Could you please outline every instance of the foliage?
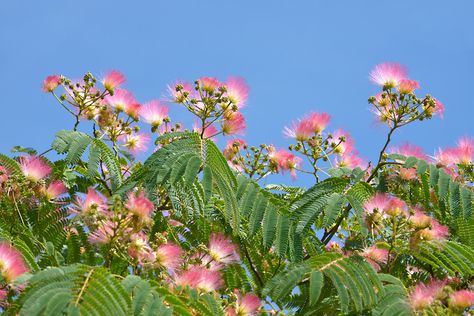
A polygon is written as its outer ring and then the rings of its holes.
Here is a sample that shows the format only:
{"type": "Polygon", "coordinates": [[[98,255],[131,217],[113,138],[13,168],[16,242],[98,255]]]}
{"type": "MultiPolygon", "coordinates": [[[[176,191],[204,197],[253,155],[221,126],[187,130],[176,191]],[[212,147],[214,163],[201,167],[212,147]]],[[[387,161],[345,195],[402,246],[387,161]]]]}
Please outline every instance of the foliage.
{"type": "Polygon", "coordinates": [[[456,147],[440,150],[432,160],[416,147],[407,145],[389,150],[392,133],[405,125],[431,118],[443,111],[443,105],[432,96],[416,97],[418,83],[408,79],[402,67],[396,64],[381,64],[371,74],[372,81],[381,86],[381,93],[368,99],[373,111],[390,129],[377,161],[367,164],[359,157],[349,134],[340,130],[328,133],[329,114],[312,112],[284,130],[294,141],[288,150],[265,144],[253,147],[241,138],[231,138],[222,150],[214,142],[215,138],[239,134],[246,125],[241,110],[247,99],[248,89],[242,78],[231,78],[224,83],[209,77],[199,78],[193,85],[179,82],[170,88],[171,100],[193,114],[198,121],[191,131],[171,122],[166,105],[154,100],[140,105],[132,94],[121,87],[125,78],[115,70],[105,76],[101,84],[88,72],[80,83],[57,75],[47,77],[43,86],[74,119],[73,129],[58,131],[49,150],[40,154],[33,148],[17,146],[11,151],[18,156],[0,155],[0,304],[5,315],[411,315],[455,315],[472,312],[474,265],[473,161],[474,140],[462,138],[456,147]],[[279,184],[260,185],[259,181],[275,173],[292,175],[307,174],[315,181],[309,188],[279,184]],[[145,149],[150,136],[141,132],[141,122],[149,123],[157,149],[141,163],[136,154],[145,149]],[[60,159],[48,160],[51,150],[60,155],[60,159]]]}

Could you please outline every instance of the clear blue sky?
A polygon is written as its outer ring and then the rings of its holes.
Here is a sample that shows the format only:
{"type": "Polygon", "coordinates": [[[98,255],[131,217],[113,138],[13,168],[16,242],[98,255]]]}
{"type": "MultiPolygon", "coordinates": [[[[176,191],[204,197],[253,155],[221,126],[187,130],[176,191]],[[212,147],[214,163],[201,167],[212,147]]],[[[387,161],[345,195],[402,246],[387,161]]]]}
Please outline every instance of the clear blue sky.
{"type": "MultiPolygon", "coordinates": [[[[224,79],[231,74],[246,77],[251,89],[248,106],[244,111],[248,121],[246,137],[252,143],[268,142],[283,147],[289,142],[282,135],[283,127],[310,110],[329,112],[333,116],[331,128],[342,127],[352,133],[361,154],[369,160],[374,159],[384,139],[386,128],[375,124],[366,99],[378,89],[368,81],[368,73],[375,64],[386,61],[396,61],[408,66],[412,78],[420,81],[424,92],[429,92],[446,105],[445,119],[414,124],[395,135],[395,143],[411,142],[421,144],[429,154],[439,146],[451,145],[462,135],[473,135],[474,104],[472,100],[474,64],[474,1],[409,0],[399,1],[321,1],[317,0],[297,1],[197,1],[193,0],[171,1],[55,1],[3,1],[0,5],[0,88],[1,95],[0,152],[6,153],[14,145],[33,146],[41,150],[47,149],[56,131],[71,127],[72,121],[50,96],[42,93],[40,88],[43,77],[57,72],[76,79],[89,70],[98,75],[115,68],[125,73],[128,79],[127,87],[142,101],[162,97],[168,83],[181,79],[191,80],[206,75],[224,79]]],[[[186,122],[183,110],[172,107],[172,118],[186,122]]]]}

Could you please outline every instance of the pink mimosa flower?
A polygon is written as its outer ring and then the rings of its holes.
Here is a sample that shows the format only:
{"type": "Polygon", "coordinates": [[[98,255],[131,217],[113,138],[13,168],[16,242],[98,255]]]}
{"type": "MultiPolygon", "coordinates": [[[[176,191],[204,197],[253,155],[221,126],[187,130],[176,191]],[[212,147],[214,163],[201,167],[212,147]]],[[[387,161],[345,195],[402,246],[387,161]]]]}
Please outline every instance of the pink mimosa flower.
{"type": "Polygon", "coordinates": [[[202,77],[198,79],[199,85],[203,90],[214,90],[220,86],[221,86],[221,84],[218,79],[211,77],[202,77]]]}
{"type": "Polygon", "coordinates": [[[27,178],[35,182],[36,182],[46,177],[51,173],[52,169],[41,157],[33,156],[20,157],[20,166],[21,170],[25,176],[27,178]]]}
{"type": "Polygon", "coordinates": [[[352,169],[359,167],[359,168],[364,169],[366,168],[366,163],[361,157],[360,158],[356,152],[353,152],[353,153],[335,157],[335,165],[339,167],[346,167],[352,169]]]}
{"type": "Polygon", "coordinates": [[[467,290],[461,290],[451,294],[449,297],[449,305],[456,308],[464,310],[465,309],[472,307],[474,304],[474,292],[467,290]]]}
{"type": "Polygon", "coordinates": [[[364,204],[364,208],[366,213],[368,214],[372,214],[376,212],[380,213],[384,213],[390,202],[390,196],[387,195],[383,193],[377,193],[369,200],[364,204]]]}
{"type": "Polygon", "coordinates": [[[380,249],[374,246],[365,249],[364,250],[361,255],[365,258],[370,265],[377,271],[380,271],[381,268],[379,264],[386,264],[388,259],[388,254],[389,254],[388,250],[384,249],[380,249]]]}
{"type": "Polygon", "coordinates": [[[150,136],[146,134],[142,133],[136,133],[134,134],[130,134],[125,136],[125,138],[123,146],[127,148],[128,151],[135,155],[141,152],[143,152],[147,150],[147,144],[150,140],[150,136]]]}
{"type": "Polygon", "coordinates": [[[396,197],[392,196],[389,201],[388,205],[385,208],[385,214],[395,217],[396,216],[401,216],[406,217],[410,214],[408,212],[406,203],[402,200],[396,197]]]}
{"type": "Polygon", "coordinates": [[[222,287],[224,283],[219,272],[217,271],[212,271],[203,267],[197,266],[193,266],[188,270],[181,273],[176,277],[176,284],[182,286],[188,286],[192,288],[195,288],[203,292],[211,292],[217,290],[222,287]]]}
{"type": "Polygon", "coordinates": [[[10,283],[14,281],[17,277],[28,271],[28,269],[24,261],[22,254],[16,249],[11,246],[7,242],[1,241],[0,244],[0,272],[2,276],[6,283],[10,283]]]}
{"type": "Polygon", "coordinates": [[[227,315],[252,316],[256,315],[261,305],[261,301],[257,295],[250,293],[243,295],[237,290],[234,290],[235,294],[237,295],[237,299],[236,303],[235,308],[230,308],[226,310],[227,315]]]}
{"type": "Polygon", "coordinates": [[[3,290],[0,290],[0,304],[6,299],[8,295],[7,296],[7,291],[3,290]]]}
{"type": "Polygon", "coordinates": [[[128,248],[128,254],[132,257],[136,259],[142,264],[155,261],[155,257],[151,248],[149,245],[148,237],[146,235],[142,230],[138,233],[132,234],[130,237],[131,242],[128,248]]]}
{"type": "Polygon", "coordinates": [[[401,94],[407,94],[412,93],[415,89],[419,89],[419,83],[415,80],[402,79],[399,83],[398,90],[401,94]]]}
{"type": "Polygon", "coordinates": [[[224,157],[228,160],[232,160],[239,151],[240,151],[242,147],[247,145],[246,141],[242,139],[236,138],[237,139],[232,139],[228,140],[226,146],[223,151],[223,153],[224,157]]]}
{"type": "Polygon", "coordinates": [[[376,84],[381,86],[385,86],[393,88],[399,85],[401,80],[407,79],[408,72],[405,67],[397,63],[383,63],[378,65],[370,72],[370,80],[376,84]]]}
{"type": "Polygon", "coordinates": [[[224,135],[230,135],[243,132],[244,131],[246,127],[246,123],[245,118],[240,112],[232,112],[227,115],[226,116],[223,122],[222,126],[222,130],[224,135]]]}
{"type": "Polygon", "coordinates": [[[284,134],[288,137],[293,138],[299,141],[305,141],[309,139],[314,132],[314,129],[312,123],[307,120],[300,120],[302,121],[294,122],[292,123],[291,127],[285,127],[284,132],[284,134]]]}
{"type": "Polygon", "coordinates": [[[0,167],[0,186],[3,182],[4,183],[8,180],[9,176],[8,172],[5,167],[1,166],[0,167]]]}
{"type": "Polygon", "coordinates": [[[417,179],[417,172],[416,168],[405,168],[401,167],[399,171],[399,175],[402,180],[409,181],[416,179],[417,179]]]}
{"type": "Polygon", "coordinates": [[[351,136],[346,132],[340,129],[338,129],[333,133],[331,141],[331,145],[334,146],[334,153],[342,155],[347,154],[351,152],[353,150],[354,142],[351,136]]]}
{"type": "Polygon", "coordinates": [[[101,195],[93,188],[89,186],[85,199],[77,198],[76,200],[76,204],[79,211],[85,214],[88,214],[92,212],[107,213],[107,199],[101,195]]]}
{"type": "Polygon", "coordinates": [[[160,126],[163,122],[163,121],[168,115],[168,108],[155,99],[144,104],[140,109],[139,113],[143,120],[149,124],[153,126],[160,126]]]}
{"type": "Polygon", "coordinates": [[[330,119],[330,115],[326,113],[322,112],[324,113],[311,112],[305,120],[307,120],[312,126],[313,131],[316,133],[321,133],[326,127],[329,123],[330,119]]]}
{"type": "Polygon", "coordinates": [[[451,166],[457,163],[458,161],[458,154],[455,148],[447,148],[445,149],[439,149],[434,158],[438,166],[442,166],[447,167],[451,166]]]}
{"type": "Polygon", "coordinates": [[[133,192],[129,192],[127,196],[128,200],[125,206],[132,214],[145,221],[149,220],[151,215],[154,210],[154,204],[149,200],[145,196],[143,190],[137,195],[133,192]]]}
{"type": "Polygon", "coordinates": [[[440,116],[440,118],[444,118],[443,117],[444,114],[445,108],[444,104],[439,101],[440,100],[435,100],[435,107],[432,111],[434,112],[432,113],[440,116]]]}
{"type": "Polygon", "coordinates": [[[435,219],[431,219],[431,228],[426,228],[419,231],[420,237],[424,240],[439,240],[446,239],[449,235],[449,228],[446,226],[442,225],[437,221],[435,219]]]}
{"type": "Polygon", "coordinates": [[[112,70],[105,76],[102,82],[106,90],[113,90],[119,87],[126,81],[125,77],[121,72],[114,70],[112,70]]]}
{"type": "Polygon", "coordinates": [[[182,251],[180,247],[176,245],[172,244],[164,244],[159,246],[155,252],[155,255],[157,263],[166,268],[170,270],[174,270],[180,266],[182,262],[182,258],[181,257],[182,251]]]}
{"type": "Polygon", "coordinates": [[[247,84],[243,78],[237,77],[230,77],[225,84],[227,90],[226,95],[232,103],[234,105],[238,107],[239,109],[245,105],[248,97],[249,92],[249,88],[247,84]]]}
{"type": "Polygon", "coordinates": [[[139,105],[132,93],[126,90],[122,89],[115,89],[113,96],[108,96],[104,98],[104,103],[114,108],[119,112],[124,112],[128,114],[135,114],[133,116],[138,114],[139,105]]]}
{"type": "Polygon", "coordinates": [[[419,228],[425,228],[431,225],[432,218],[420,210],[416,210],[414,214],[409,218],[409,221],[414,227],[419,228]]]}
{"type": "Polygon", "coordinates": [[[112,239],[113,236],[115,235],[116,225],[114,222],[110,221],[104,221],[106,222],[101,222],[98,228],[94,232],[90,233],[88,239],[90,243],[100,245],[109,243],[112,239]]]}
{"type": "Polygon", "coordinates": [[[274,150],[269,152],[269,158],[271,163],[276,167],[276,171],[279,172],[290,171],[290,175],[294,178],[296,178],[296,169],[301,165],[302,159],[296,156],[290,152],[282,149],[283,150],[275,151],[274,150]]]}
{"type": "Polygon", "coordinates": [[[52,76],[48,76],[43,82],[42,88],[44,92],[51,92],[55,90],[61,82],[61,77],[58,75],[50,75],[52,76]]]}
{"type": "Polygon", "coordinates": [[[54,180],[56,181],[51,182],[46,191],[45,194],[48,199],[54,199],[67,192],[67,189],[62,181],[58,180],[54,180]]]}
{"type": "Polygon", "coordinates": [[[232,243],[231,239],[227,237],[221,233],[213,233],[210,237],[208,249],[209,249],[209,254],[213,260],[226,264],[234,263],[239,261],[239,256],[237,252],[237,246],[232,243]]]}
{"type": "Polygon", "coordinates": [[[474,139],[468,136],[465,136],[458,141],[458,145],[456,148],[457,159],[458,163],[464,164],[468,164],[473,161],[474,147],[474,139]]]}
{"type": "Polygon", "coordinates": [[[404,156],[408,157],[412,156],[418,158],[418,159],[427,160],[428,158],[421,147],[407,143],[399,147],[392,148],[391,151],[393,153],[397,153],[404,156]]]}
{"type": "Polygon", "coordinates": [[[420,310],[432,304],[442,292],[446,282],[441,280],[433,280],[427,285],[423,283],[419,283],[414,289],[409,296],[410,305],[416,310],[420,310]]]}

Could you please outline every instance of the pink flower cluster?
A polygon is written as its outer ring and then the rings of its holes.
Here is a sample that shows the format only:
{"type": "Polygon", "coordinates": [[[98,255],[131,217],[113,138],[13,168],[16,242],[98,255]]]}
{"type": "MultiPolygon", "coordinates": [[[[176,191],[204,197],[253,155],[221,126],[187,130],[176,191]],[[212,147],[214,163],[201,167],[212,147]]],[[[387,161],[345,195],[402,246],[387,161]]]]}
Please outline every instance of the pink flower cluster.
{"type": "Polygon", "coordinates": [[[278,150],[278,151],[272,148],[269,152],[269,156],[270,164],[275,168],[276,172],[282,172],[289,171],[293,179],[297,178],[296,177],[296,171],[299,167],[301,165],[302,159],[296,156],[292,153],[286,150],[282,149],[278,150]]]}
{"type": "MultiPolygon", "coordinates": [[[[45,159],[39,156],[29,155],[31,156],[23,156],[19,158],[20,169],[23,175],[28,181],[28,189],[34,192],[39,192],[45,198],[49,200],[55,200],[68,191],[64,183],[60,180],[54,179],[51,177],[52,167],[47,163],[45,159]]],[[[2,190],[2,186],[9,178],[11,176],[7,168],[0,166],[0,193],[2,190]]],[[[18,184],[12,183],[13,187],[18,184]]]]}
{"type": "Polygon", "coordinates": [[[433,114],[443,115],[444,107],[442,103],[428,95],[422,99],[415,98],[414,91],[420,88],[419,83],[415,80],[408,79],[408,72],[405,67],[397,63],[383,63],[376,66],[371,72],[369,76],[371,81],[378,85],[383,87],[383,91],[375,96],[371,97],[368,101],[374,106],[372,110],[378,117],[381,122],[388,123],[392,128],[403,125],[415,120],[427,118],[431,118],[433,114]],[[393,91],[394,87],[397,90],[393,91]]]}
{"type": "Polygon", "coordinates": [[[205,138],[211,138],[219,134],[228,135],[243,133],[246,127],[246,123],[245,118],[240,111],[245,105],[247,101],[249,88],[246,83],[242,78],[234,77],[229,78],[226,82],[220,82],[217,78],[209,77],[201,77],[195,81],[195,86],[194,90],[190,84],[183,82],[178,82],[168,88],[174,102],[184,105],[188,110],[199,118],[199,127],[197,122],[194,127],[194,131],[201,134],[205,138]],[[217,130],[216,126],[220,126],[220,130],[217,130]]]}
{"type": "Polygon", "coordinates": [[[0,272],[4,282],[11,283],[17,278],[21,275],[29,270],[26,265],[20,252],[16,249],[11,246],[3,240],[0,244],[0,272]]]}
{"type": "Polygon", "coordinates": [[[224,283],[220,272],[225,266],[239,262],[240,258],[237,251],[237,246],[227,237],[221,233],[214,233],[210,236],[207,254],[199,252],[194,255],[190,258],[198,262],[190,266],[186,269],[178,272],[175,281],[176,284],[182,286],[188,286],[204,292],[209,292],[217,290],[222,287],[224,283]]]}
{"type": "MultiPolygon", "coordinates": [[[[455,179],[459,177],[459,170],[460,166],[467,166],[473,162],[474,158],[474,139],[470,137],[466,136],[459,139],[456,147],[450,147],[438,150],[432,158],[426,155],[420,147],[409,144],[405,144],[399,147],[391,148],[391,152],[400,154],[408,157],[412,156],[426,161],[430,163],[434,163],[455,179]]],[[[416,167],[408,169],[400,168],[400,177],[401,177],[407,180],[411,180],[416,178],[416,167]]]]}
{"type": "Polygon", "coordinates": [[[235,306],[226,308],[225,312],[227,316],[256,316],[260,308],[261,304],[259,297],[254,294],[250,293],[243,295],[237,290],[234,290],[235,294],[237,297],[235,304],[235,306]]]}
{"type": "Polygon", "coordinates": [[[305,141],[315,134],[321,133],[326,127],[329,124],[330,118],[329,114],[325,113],[321,113],[311,112],[305,117],[297,122],[293,122],[291,127],[285,127],[284,134],[289,137],[295,139],[299,141],[305,141]]]}

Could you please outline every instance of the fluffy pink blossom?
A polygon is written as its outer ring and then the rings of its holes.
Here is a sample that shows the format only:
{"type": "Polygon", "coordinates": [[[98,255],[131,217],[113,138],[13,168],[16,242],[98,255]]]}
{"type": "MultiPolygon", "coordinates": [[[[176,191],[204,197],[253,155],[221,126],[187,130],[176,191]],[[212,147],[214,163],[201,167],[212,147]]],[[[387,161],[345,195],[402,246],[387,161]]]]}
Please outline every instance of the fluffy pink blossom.
{"type": "Polygon", "coordinates": [[[353,150],[354,142],[351,136],[346,132],[340,129],[338,129],[333,133],[331,141],[331,145],[332,145],[336,154],[344,155],[349,153],[353,150]]]}
{"type": "Polygon", "coordinates": [[[109,221],[101,222],[99,226],[96,230],[89,234],[88,239],[90,243],[98,245],[101,245],[109,243],[115,235],[116,225],[114,222],[107,220],[109,221]]]}
{"type": "Polygon", "coordinates": [[[393,197],[390,197],[388,205],[385,208],[385,214],[395,217],[396,216],[401,216],[405,217],[409,216],[406,203],[402,200],[396,197],[392,196],[393,197]]]}
{"type": "Polygon", "coordinates": [[[199,266],[192,266],[190,269],[183,272],[178,275],[175,280],[176,284],[184,287],[186,286],[197,289],[203,292],[211,292],[217,290],[222,287],[224,283],[220,274],[218,271],[212,271],[203,267],[199,266]]]}
{"type": "Polygon", "coordinates": [[[384,249],[377,248],[376,246],[371,246],[371,247],[364,249],[364,250],[361,254],[374,269],[374,270],[379,271],[381,270],[380,264],[386,264],[387,262],[389,253],[388,250],[384,249]]]}
{"type": "Polygon", "coordinates": [[[28,269],[20,252],[16,249],[11,246],[7,242],[1,241],[0,244],[0,272],[2,276],[6,283],[10,283],[14,281],[17,277],[24,273],[28,271],[28,269]]]}
{"type": "Polygon", "coordinates": [[[425,228],[431,225],[432,218],[420,210],[416,210],[414,214],[411,217],[410,215],[409,222],[416,228],[425,228]]]}
{"type": "Polygon", "coordinates": [[[407,94],[412,93],[415,89],[419,89],[419,83],[415,80],[403,79],[399,81],[398,91],[402,94],[407,94]]]}
{"type": "Polygon", "coordinates": [[[310,124],[312,128],[315,133],[321,133],[326,127],[329,123],[330,119],[330,115],[326,113],[322,112],[324,113],[310,112],[312,113],[309,113],[306,119],[310,124]]]}
{"type": "Polygon", "coordinates": [[[412,156],[415,157],[419,159],[427,160],[428,158],[421,147],[412,144],[406,143],[398,147],[392,148],[391,151],[393,153],[397,153],[404,156],[408,157],[412,156]]]}
{"type": "Polygon", "coordinates": [[[246,123],[245,118],[242,113],[238,112],[230,112],[230,113],[226,115],[222,124],[222,130],[224,135],[231,135],[243,132],[244,131],[246,127],[246,123]]]}
{"type": "Polygon", "coordinates": [[[283,171],[290,171],[291,176],[296,179],[296,170],[300,165],[302,160],[290,152],[283,149],[277,151],[273,150],[269,150],[269,157],[270,161],[275,167],[277,172],[283,171]]]}
{"type": "Polygon", "coordinates": [[[227,142],[226,146],[223,151],[223,153],[224,157],[228,160],[232,160],[235,156],[241,149],[242,147],[247,145],[246,141],[242,139],[237,138],[235,139],[229,139],[227,142]]]}
{"type": "Polygon", "coordinates": [[[149,200],[145,196],[142,190],[138,195],[133,192],[129,192],[127,196],[128,200],[125,206],[132,214],[145,221],[149,220],[151,215],[154,210],[154,204],[149,200]]]}
{"type": "Polygon", "coordinates": [[[463,164],[468,164],[473,161],[474,149],[474,139],[468,136],[465,136],[459,140],[457,145],[458,145],[455,150],[456,154],[457,162],[463,164]]]}
{"type": "Polygon", "coordinates": [[[8,172],[5,167],[1,166],[0,167],[0,185],[8,180],[9,176],[8,172]]]}
{"type": "Polygon", "coordinates": [[[473,307],[474,303],[474,292],[467,290],[461,290],[451,294],[449,297],[449,305],[456,308],[464,310],[464,309],[473,307]]]}
{"type": "Polygon", "coordinates": [[[123,146],[127,148],[128,151],[135,155],[141,152],[143,152],[147,150],[147,144],[150,140],[150,136],[146,134],[142,133],[137,133],[133,134],[130,134],[125,136],[124,142],[123,146]]]}
{"type": "Polygon", "coordinates": [[[225,84],[227,90],[226,95],[232,103],[232,104],[237,106],[239,108],[243,107],[246,104],[249,92],[249,88],[247,84],[243,78],[237,77],[230,77],[225,84]]]}
{"type": "Polygon", "coordinates": [[[56,181],[51,182],[46,190],[45,194],[47,198],[52,199],[54,199],[67,192],[67,189],[62,181],[58,180],[54,180],[56,181]]]}
{"type": "Polygon", "coordinates": [[[384,213],[390,202],[391,197],[383,193],[376,193],[371,199],[364,203],[364,209],[367,214],[372,214],[376,212],[380,213],[384,213]]]}
{"type": "Polygon", "coordinates": [[[43,82],[42,88],[44,92],[51,92],[55,90],[61,82],[61,77],[58,75],[50,75],[52,76],[48,76],[43,82]]]}
{"type": "Polygon", "coordinates": [[[142,264],[144,264],[155,261],[155,257],[153,252],[149,244],[148,236],[142,231],[138,233],[133,234],[129,237],[131,241],[128,248],[128,253],[131,257],[136,259],[142,264]]]}
{"type": "Polygon", "coordinates": [[[430,305],[440,296],[446,283],[445,281],[439,280],[433,280],[427,285],[423,283],[419,283],[414,289],[409,296],[410,305],[411,305],[413,309],[417,310],[421,310],[430,305]]]}
{"type": "Polygon", "coordinates": [[[327,113],[323,113],[311,112],[302,119],[296,122],[292,123],[291,127],[285,127],[284,134],[289,137],[300,141],[304,141],[310,138],[313,133],[321,133],[329,123],[330,117],[327,113]]]}
{"type": "Polygon", "coordinates": [[[108,90],[113,90],[119,87],[126,81],[125,77],[121,72],[114,70],[113,70],[108,73],[107,73],[102,82],[104,87],[108,90]]]}
{"type": "Polygon", "coordinates": [[[399,171],[399,175],[402,180],[409,181],[416,179],[417,179],[417,172],[416,168],[405,168],[401,167],[399,171]]]}
{"type": "MultiPolygon", "coordinates": [[[[89,187],[86,195],[84,199],[78,197],[76,200],[76,206],[81,213],[86,214],[97,212],[102,213],[107,213],[107,199],[101,195],[93,188],[89,187]]],[[[73,211],[73,213],[77,213],[77,211],[73,211]]]]}
{"type": "Polygon", "coordinates": [[[144,121],[153,126],[160,126],[163,122],[163,121],[168,115],[168,107],[164,106],[160,102],[156,100],[152,100],[142,105],[139,111],[140,116],[142,117],[144,121]]]}
{"type": "Polygon", "coordinates": [[[397,63],[383,63],[377,65],[371,72],[369,77],[372,82],[381,86],[395,87],[399,85],[402,80],[407,79],[408,72],[405,67],[397,63]]]}
{"type": "Polygon", "coordinates": [[[129,115],[133,117],[137,117],[140,106],[131,92],[123,89],[115,89],[113,96],[108,96],[104,98],[104,103],[114,108],[119,112],[124,112],[129,115]]]}
{"type": "Polygon", "coordinates": [[[214,261],[219,262],[226,264],[234,263],[239,261],[239,256],[237,252],[237,246],[232,243],[231,239],[227,237],[221,233],[213,233],[210,237],[208,249],[209,249],[209,254],[214,261]]]}
{"type": "Polygon", "coordinates": [[[433,111],[433,114],[439,115],[442,119],[444,114],[445,108],[444,104],[439,101],[440,100],[435,100],[435,108],[431,110],[433,111]]]}
{"type": "Polygon", "coordinates": [[[204,90],[214,90],[220,86],[221,86],[221,84],[218,79],[211,77],[202,77],[197,80],[199,82],[199,86],[204,90]]]}
{"type": "Polygon", "coordinates": [[[177,268],[181,265],[182,260],[181,256],[182,252],[181,248],[179,246],[172,244],[164,244],[159,246],[155,252],[156,262],[162,266],[170,270],[173,270],[177,268]]]}
{"type": "Polygon", "coordinates": [[[237,299],[235,307],[230,307],[226,309],[226,314],[229,316],[253,316],[257,315],[257,313],[261,305],[261,301],[260,301],[259,297],[254,294],[250,293],[243,295],[237,290],[234,290],[235,294],[237,295],[237,299]]]}
{"type": "Polygon", "coordinates": [[[314,129],[312,123],[307,120],[304,119],[297,122],[293,122],[291,126],[292,127],[285,127],[284,132],[284,134],[288,137],[293,138],[299,141],[305,141],[309,139],[314,132],[314,129]]]}
{"type": "Polygon", "coordinates": [[[7,291],[2,289],[0,289],[0,305],[1,305],[3,301],[7,298],[8,294],[7,296],[7,291]]]}
{"type": "Polygon", "coordinates": [[[359,168],[364,169],[366,168],[367,164],[362,158],[358,156],[357,152],[351,152],[353,153],[343,155],[341,156],[336,156],[335,159],[335,165],[339,167],[346,167],[352,169],[359,167],[359,168]]]}
{"type": "Polygon", "coordinates": [[[435,219],[431,219],[431,228],[426,228],[419,231],[420,237],[424,240],[435,240],[446,239],[449,235],[449,228],[446,226],[442,225],[437,221],[435,219]]]}
{"type": "Polygon", "coordinates": [[[448,167],[458,163],[458,153],[456,149],[454,148],[447,148],[445,149],[439,149],[437,153],[435,154],[434,158],[438,166],[448,167]]]}
{"type": "Polygon", "coordinates": [[[52,169],[41,157],[35,156],[20,157],[20,166],[21,170],[25,176],[27,178],[35,182],[40,180],[46,177],[51,173],[52,169]]]}

